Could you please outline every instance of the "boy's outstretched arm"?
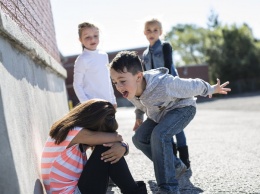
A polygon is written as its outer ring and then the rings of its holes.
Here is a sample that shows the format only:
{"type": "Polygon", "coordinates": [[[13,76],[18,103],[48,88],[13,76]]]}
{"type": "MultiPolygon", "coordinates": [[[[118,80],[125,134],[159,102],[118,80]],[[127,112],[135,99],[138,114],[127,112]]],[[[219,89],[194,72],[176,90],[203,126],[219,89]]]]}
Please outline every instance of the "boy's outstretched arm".
{"type": "MultiPolygon", "coordinates": [[[[219,94],[226,94],[232,90],[229,88],[225,88],[225,85],[226,87],[229,83],[228,81],[220,85],[220,81],[217,77],[217,84],[213,85],[214,89],[214,94],[218,93],[219,94]]],[[[212,95],[209,95],[209,98],[212,98],[212,95]]]]}

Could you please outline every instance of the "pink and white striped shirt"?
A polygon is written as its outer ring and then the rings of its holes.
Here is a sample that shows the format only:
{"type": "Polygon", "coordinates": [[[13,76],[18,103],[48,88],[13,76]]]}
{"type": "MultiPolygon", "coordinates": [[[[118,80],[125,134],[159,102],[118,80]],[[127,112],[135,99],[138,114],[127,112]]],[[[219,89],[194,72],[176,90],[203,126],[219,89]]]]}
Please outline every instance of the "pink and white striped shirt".
{"type": "Polygon", "coordinates": [[[77,186],[79,178],[83,170],[83,168],[86,163],[87,159],[86,152],[82,153],[79,147],[79,144],[76,144],[67,149],[65,148],[70,144],[71,140],[75,137],[82,128],[77,127],[69,132],[65,140],[59,144],[60,145],[55,144],[55,140],[50,137],[47,140],[44,147],[42,155],[41,167],[43,183],[46,190],[48,194],[73,194],[77,186]]]}

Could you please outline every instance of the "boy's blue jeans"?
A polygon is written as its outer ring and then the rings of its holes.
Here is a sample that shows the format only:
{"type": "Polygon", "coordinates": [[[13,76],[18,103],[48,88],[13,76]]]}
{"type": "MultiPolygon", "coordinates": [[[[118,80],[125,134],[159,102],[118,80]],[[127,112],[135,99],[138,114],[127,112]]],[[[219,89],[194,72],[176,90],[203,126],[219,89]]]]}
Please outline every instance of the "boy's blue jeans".
{"type": "Polygon", "coordinates": [[[180,164],[180,159],[176,158],[173,153],[172,148],[172,137],[177,134],[181,132],[190,122],[194,117],[197,109],[193,106],[188,106],[182,108],[174,109],[170,111],[163,117],[159,123],[157,123],[150,119],[145,120],[141,126],[137,130],[135,134],[132,138],[134,145],[144,153],[149,159],[153,161],[156,180],[159,187],[169,193],[176,193],[178,190],[178,182],[175,176],[175,170],[180,164]]]}

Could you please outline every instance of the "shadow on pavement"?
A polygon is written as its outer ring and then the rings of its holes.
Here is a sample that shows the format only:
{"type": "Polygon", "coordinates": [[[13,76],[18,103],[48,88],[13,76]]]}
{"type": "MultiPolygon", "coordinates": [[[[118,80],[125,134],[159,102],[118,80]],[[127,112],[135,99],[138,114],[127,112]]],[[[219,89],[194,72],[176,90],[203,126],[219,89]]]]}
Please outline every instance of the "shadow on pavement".
{"type": "MultiPolygon", "coordinates": [[[[197,194],[205,192],[201,189],[197,187],[196,187],[191,183],[190,178],[192,176],[192,172],[193,171],[189,170],[183,175],[182,175],[178,181],[179,182],[180,192],[182,194],[197,194]]],[[[156,193],[157,187],[156,181],[154,180],[149,180],[148,182],[150,190],[151,190],[153,194],[156,193]]]]}

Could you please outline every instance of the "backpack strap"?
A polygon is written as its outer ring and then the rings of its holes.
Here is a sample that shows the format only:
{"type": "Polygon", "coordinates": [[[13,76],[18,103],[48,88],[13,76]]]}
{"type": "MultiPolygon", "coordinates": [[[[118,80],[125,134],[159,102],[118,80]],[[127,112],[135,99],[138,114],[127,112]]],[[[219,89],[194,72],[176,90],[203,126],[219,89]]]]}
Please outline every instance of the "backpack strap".
{"type": "Polygon", "coordinates": [[[164,66],[169,69],[169,74],[173,75],[174,76],[179,76],[177,70],[175,69],[172,57],[172,48],[169,42],[163,42],[162,45],[163,54],[164,58],[164,66]]]}
{"type": "Polygon", "coordinates": [[[172,74],[172,66],[173,62],[172,57],[172,49],[171,45],[167,42],[163,42],[162,44],[162,48],[164,60],[164,65],[167,69],[168,67],[169,73],[170,74],[172,74]]]}

